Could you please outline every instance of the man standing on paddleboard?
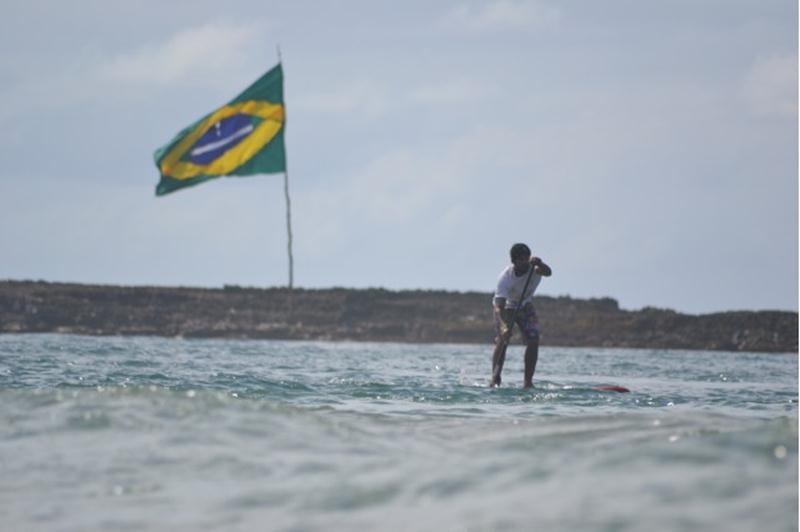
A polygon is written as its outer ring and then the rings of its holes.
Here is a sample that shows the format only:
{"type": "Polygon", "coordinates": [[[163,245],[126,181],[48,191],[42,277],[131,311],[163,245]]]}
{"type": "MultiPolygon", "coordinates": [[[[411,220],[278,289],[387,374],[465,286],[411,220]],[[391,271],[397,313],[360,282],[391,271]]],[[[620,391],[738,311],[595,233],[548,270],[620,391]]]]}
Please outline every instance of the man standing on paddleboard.
{"type": "Polygon", "coordinates": [[[512,264],[504,269],[499,277],[493,301],[496,336],[493,357],[492,376],[490,386],[495,387],[500,385],[502,368],[505,360],[506,352],[513,330],[514,324],[518,324],[526,343],[524,378],[524,388],[532,387],[532,380],[538,357],[539,333],[537,316],[532,303],[534,293],[542,278],[552,275],[552,269],[538,257],[531,257],[531,249],[526,244],[518,243],[512,246],[510,253],[512,264]]]}

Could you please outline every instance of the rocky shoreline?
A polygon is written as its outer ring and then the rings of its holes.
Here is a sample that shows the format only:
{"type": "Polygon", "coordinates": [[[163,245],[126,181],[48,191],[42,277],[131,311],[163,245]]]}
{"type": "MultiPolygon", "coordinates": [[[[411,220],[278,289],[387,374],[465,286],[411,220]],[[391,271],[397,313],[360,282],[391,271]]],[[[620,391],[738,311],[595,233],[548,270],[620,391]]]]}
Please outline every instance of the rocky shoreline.
{"type": "MultiPolygon", "coordinates": [[[[306,289],[225,287],[220,289],[169,287],[87,285],[34,281],[0,281],[0,333],[61,333],[95,335],[144,335],[169,337],[417,342],[422,343],[492,343],[493,329],[489,293],[432,291],[393,291],[381,289],[306,289]]],[[[785,311],[729,312],[691,316],[664,309],[621,310],[616,300],[536,296],[536,306],[540,317],[543,345],[780,352],[798,352],[798,313],[785,311]]]]}

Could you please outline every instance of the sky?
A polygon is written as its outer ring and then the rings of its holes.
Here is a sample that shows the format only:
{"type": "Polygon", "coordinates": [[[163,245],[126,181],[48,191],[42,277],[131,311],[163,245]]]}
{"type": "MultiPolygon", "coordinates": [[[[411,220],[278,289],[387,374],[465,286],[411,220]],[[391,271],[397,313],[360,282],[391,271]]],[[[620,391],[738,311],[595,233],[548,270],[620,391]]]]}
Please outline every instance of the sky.
{"type": "Polygon", "coordinates": [[[657,307],[695,314],[733,310],[798,310],[798,8],[795,0],[648,0],[314,1],[111,1],[5,0],[0,31],[0,279],[162,286],[285,286],[289,280],[283,174],[223,178],[157,198],[153,152],[189,124],[232,99],[278,62],[279,45],[285,77],[286,139],[292,219],[295,286],[443,290],[492,292],[514,242],[525,242],[554,269],[537,292],[549,296],[613,297],[626,309],[657,307]]]}

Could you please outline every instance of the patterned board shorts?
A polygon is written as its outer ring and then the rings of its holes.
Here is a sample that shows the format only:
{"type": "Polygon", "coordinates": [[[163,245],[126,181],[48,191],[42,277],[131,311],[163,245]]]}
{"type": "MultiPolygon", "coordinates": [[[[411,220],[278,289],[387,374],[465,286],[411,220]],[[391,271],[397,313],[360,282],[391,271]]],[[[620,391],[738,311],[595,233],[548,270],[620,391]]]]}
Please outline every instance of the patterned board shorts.
{"type": "MultiPolygon", "coordinates": [[[[521,331],[526,341],[538,340],[540,334],[538,326],[538,318],[535,310],[532,305],[524,305],[517,314],[516,319],[517,330],[521,331]]],[[[499,342],[500,332],[501,319],[506,323],[510,323],[514,313],[514,309],[503,309],[501,314],[495,307],[494,315],[495,329],[496,335],[495,342],[499,342]]]]}

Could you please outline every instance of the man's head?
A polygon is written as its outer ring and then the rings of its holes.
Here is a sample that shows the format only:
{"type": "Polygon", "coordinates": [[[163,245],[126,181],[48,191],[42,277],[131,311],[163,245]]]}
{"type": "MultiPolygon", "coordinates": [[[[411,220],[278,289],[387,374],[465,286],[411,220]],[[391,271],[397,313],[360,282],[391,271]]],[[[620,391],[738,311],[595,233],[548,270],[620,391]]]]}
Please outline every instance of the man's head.
{"type": "Polygon", "coordinates": [[[515,263],[522,260],[527,261],[531,258],[531,252],[530,248],[526,245],[522,243],[516,243],[511,247],[510,252],[511,261],[515,263]]]}

